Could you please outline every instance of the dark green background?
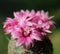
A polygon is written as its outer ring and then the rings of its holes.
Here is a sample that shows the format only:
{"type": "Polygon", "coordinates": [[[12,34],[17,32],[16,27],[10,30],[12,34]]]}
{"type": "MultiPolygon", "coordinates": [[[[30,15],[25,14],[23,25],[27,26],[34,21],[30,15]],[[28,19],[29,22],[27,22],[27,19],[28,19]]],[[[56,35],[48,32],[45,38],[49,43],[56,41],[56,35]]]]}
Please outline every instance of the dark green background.
{"type": "Polygon", "coordinates": [[[51,34],[49,38],[51,39],[54,49],[54,54],[60,54],[60,0],[0,0],[0,54],[7,54],[8,38],[7,36],[9,35],[5,35],[3,31],[3,23],[6,19],[6,17],[13,17],[13,12],[16,11],[20,11],[21,9],[26,10],[26,9],[30,10],[34,9],[35,11],[40,10],[48,11],[49,13],[49,15],[53,15],[56,16],[52,19],[56,22],[56,26],[54,30],[53,29],[53,34],[51,34]]]}

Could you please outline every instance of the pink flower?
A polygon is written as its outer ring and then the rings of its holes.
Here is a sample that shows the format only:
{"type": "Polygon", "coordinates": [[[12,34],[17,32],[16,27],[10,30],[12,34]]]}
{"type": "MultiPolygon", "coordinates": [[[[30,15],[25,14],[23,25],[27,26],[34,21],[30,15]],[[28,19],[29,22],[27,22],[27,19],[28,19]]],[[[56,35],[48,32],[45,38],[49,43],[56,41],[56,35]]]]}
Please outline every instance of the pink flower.
{"type": "Polygon", "coordinates": [[[50,20],[52,19],[51,18],[54,16],[49,17],[48,12],[47,12],[42,11],[44,10],[40,11],[35,12],[33,9],[31,12],[28,10],[24,11],[24,10],[19,11],[21,12],[14,12],[14,18],[13,19],[8,17],[6,21],[5,23],[4,21],[4,30],[6,33],[7,34],[11,34],[11,36],[12,38],[17,40],[16,45],[17,46],[23,45],[24,46],[27,48],[29,48],[31,44],[32,45],[35,43],[33,42],[37,40],[38,41],[42,41],[42,38],[48,34],[48,33],[52,33],[51,32],[50,28],[51,30],[54,26],[54,22],[50,20]]]}
{"type": "Polygon", "coordinates": [[[36,40],[41,41],[40,37],[40,33],[39,32],[34,30],[34,28],[28,27],[24,27],[26,28],[21,28],[21,30],[15,31],[12,32],[12,36],[16,36],[14,37],[18,36],[18,37],[17,41],[16,46],[24,45],[26,48],[30,48],[28,47],[32,44],[33,45],[34,44],[34,40],[36,40]]]}
{"type": "Polygon", "coordinates": [[[49,17],[48,12],[44,12],[43,10],[41,11],[37,11],[37,12],[33,18],[30,20],[35,23],[33,24],[35,25],[37,30],[39,30],[40,34],[43,35],[47,35],[49,33],[53,33],[50,31],[54,26],[54,22],[50,20],[55,16],[53,16],[49,17]]]}
{"type": "Polygon", "coordinates": [[[16,20],[8,17],[6,21],[5,23],[4,21],[4,27],[3,27],[5,32],[7,33],[5,34],[8,34],[12,32],[13,29],[14,31],[14,28],[18,23],[16,20]]]}

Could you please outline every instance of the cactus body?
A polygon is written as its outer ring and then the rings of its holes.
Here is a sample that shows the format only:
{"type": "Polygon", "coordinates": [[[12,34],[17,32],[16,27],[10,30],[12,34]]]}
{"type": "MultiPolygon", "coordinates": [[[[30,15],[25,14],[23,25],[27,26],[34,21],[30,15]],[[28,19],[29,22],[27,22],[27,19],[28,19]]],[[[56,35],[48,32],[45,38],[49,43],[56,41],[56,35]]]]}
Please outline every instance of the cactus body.
{"type": "Polygon", "coordinates": [[[32,53],[29,49],[29,51],[23,48],[23,46],[16,47],[16,40],[11,39],[9,42],[8,47],[8,54],[32,54],[32,53]]]}

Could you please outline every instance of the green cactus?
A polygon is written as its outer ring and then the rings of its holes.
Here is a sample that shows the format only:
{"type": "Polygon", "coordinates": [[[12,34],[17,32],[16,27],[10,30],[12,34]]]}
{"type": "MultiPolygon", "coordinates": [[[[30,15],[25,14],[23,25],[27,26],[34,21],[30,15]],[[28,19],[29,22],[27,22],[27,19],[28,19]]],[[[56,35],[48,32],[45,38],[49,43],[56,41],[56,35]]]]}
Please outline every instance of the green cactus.
{"type": "Polygon", "coordinates": [[[32,54],[32,51],[24,49],[23,46],[16,47],[15,44],[16,46],[16,40],[11,39],[9,42],[8,47],[8,54],[32,54]]]}
{"type": "Polygon", "coordinates": [[[16,44],[16,40],[11,39],[9,42],[8,47],[8,54],[53,54],[53,46],[51,42],[48,38],[46,38],[42,41],[39,41],[35,42],[35,43],[34,47],[30,47],[30,49],[28,50],[26,49],[22,46],[17,47],[15,46],[16,44]]]}
{"type": "Polygon", "coordinates": [[[9,39],[8,50],[8,54],[15,54],[14,50],[15,52],[15,46],[16,40],[11,39],[10,41],[9,39]]]}

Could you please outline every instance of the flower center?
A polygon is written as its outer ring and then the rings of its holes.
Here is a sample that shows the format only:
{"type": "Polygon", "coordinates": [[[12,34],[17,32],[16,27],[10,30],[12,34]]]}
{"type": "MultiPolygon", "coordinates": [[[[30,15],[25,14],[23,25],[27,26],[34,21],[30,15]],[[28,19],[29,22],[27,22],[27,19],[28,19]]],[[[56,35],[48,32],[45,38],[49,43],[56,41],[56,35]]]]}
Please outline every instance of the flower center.
{"type": "Polygon", "coordinates": [[[30,28],[25,27],[27,28],[24,29],[24,36],[28,36],[32,33],[31,32],[30,28]]]}

